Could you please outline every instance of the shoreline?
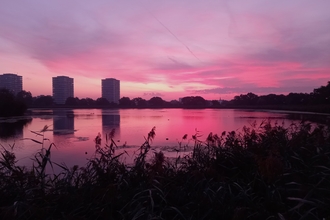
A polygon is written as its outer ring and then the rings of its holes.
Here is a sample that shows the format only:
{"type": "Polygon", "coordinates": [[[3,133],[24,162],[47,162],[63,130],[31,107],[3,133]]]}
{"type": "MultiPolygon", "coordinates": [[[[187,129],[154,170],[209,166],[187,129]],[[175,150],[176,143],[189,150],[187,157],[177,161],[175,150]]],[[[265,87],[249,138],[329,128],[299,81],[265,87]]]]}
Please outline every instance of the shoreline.
{"type": "Polygon", "coordinates": [[[190,107],[189,108],[183,107],[158,107],[138,108],[116,107],[102,106],[104,107],[96,106],[92,106],[88,107],[84,106],[63,106],[41,107],[28,107],[27,112],[30,110],[43,110],[66,109],[109,109],[113,110],[128,109],[134,109],[138,110],[142,109],[186,109],[190,110],[199,109],[222,109],[245,110],[251,110],[266,111],[282,113],[291,113],[310,114],[314,114],[321,115],[330,116],[330,105],[313,105],[309,106],[233,106],[211,107],[206,107],[202,108],[200,107],[196,108],[190,107]]]}

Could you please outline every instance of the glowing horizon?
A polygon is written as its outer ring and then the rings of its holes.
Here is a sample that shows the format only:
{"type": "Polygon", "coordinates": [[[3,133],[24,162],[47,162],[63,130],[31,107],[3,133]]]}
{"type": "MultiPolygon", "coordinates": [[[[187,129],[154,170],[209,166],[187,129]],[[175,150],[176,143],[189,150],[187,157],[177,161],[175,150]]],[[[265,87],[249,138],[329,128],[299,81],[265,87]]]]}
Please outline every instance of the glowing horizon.
{"type": "Polygon", "coordinates": [[[23,89],[31,92],[33,96],[42,95],[51,95],[52,88],[51,83],[54,76],[63,75],[74,78],[74,97],[84,98],[89,97],[95,99],[101,97],[101,78],[115,78],[121,81],[121,97],[126,96],[131,98],[140,97],[147,99],[157,95],[168,101],[186,96],[201,96],[207,99],[231,99],[236,95],[252,92],[258,95],[267,94],[287,94],[291,92],[311,93],[314,89],[326,84],[330,79],[330,30],[328,26],[330,22],[330,2],[322,1],[302,0],[267,2],[253,0],[248,3],[241,1],[210,0],[204,1],[153,1],[141,0],[134,2],[99,1],[93,2],[64,1],[46,2],[39,0],[18,3],[7,0],[0,2],[0,73],[13,73],[23,76],[23,89]]]}

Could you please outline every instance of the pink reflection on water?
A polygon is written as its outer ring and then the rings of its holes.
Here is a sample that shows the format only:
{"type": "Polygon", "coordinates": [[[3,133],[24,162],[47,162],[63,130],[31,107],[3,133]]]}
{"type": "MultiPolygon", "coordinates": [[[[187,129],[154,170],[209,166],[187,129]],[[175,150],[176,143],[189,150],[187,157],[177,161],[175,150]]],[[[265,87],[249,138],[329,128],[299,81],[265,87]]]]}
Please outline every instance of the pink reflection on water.
{"type": "Polygon", "coordinates": [[[174,157],[180,155],[189,153],[189,148],[184,152],[176,152],[179,148],[179,141],[184,145],[193,146],[192,135],[198,134],[199,140],[205,141],[210,132],[220,135],[224,131],[238,131],[244,127],[255,123],[259,124],[263,121],[269,119],[280,122],[285,121],[288,125],[292,122],[284,119],[285,114],[266,112],[232,110],[206,109],[199,110],[185,109],[138,109],[116,110],[84,109],[72,110],[67,109],[41,111],[39,115],[33,116],[32,122],[23,129],[23,137],[27,140],[17,139],[0,143],[7,144],[11,141],[15,143],[15,152],[20,165],[32,165],[31,159],[43,147],[39,144],[27,139],[34,139],[42,141],[42,137],[36,135],[30,131],[40,131],[45,125],[49,125],[50,129],[44,133],[44,147],[47,148],[51,143],[55,143],[56,147],[52,149],[51,154],[52,161],[71,167],[76,164],[80,166],[85,165],[88,160],[94,156],[95,148],[94,138],[100,133],[102,140],[102,145],[106,145],[106,137],[114,128],[115,131],[113,139],[118,146],[116,153],[128,152],[122,159],[128,163],[132,163],[134,159],[135,153],[144,142],[149,131],[155,126],[156,128],[156,134],[155,138],[151,143],[151,156],[153,151],[164,151],[166,156],[174,157]],[[187,133],[187,140],[182,140],[182,137],[187,133]]]}

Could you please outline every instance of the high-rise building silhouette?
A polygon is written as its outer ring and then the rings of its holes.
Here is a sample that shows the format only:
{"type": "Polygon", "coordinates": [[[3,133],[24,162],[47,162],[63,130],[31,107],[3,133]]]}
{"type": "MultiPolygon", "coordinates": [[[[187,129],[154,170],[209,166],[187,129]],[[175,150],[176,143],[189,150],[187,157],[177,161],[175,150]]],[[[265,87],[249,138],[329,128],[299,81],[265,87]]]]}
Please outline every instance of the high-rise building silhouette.
{"type": "Polygon", "coordinates": [[[9,73],[5,73],[1,75],[0,76],[0,88],[4,88],[7,89],[15,95],[21,91],[22,91],[22,76],[16,75],[18,74],[9,73]]]}
{"type": "Polygon", "coordinates": [[[53,96],[54,102],[57,104],[65,104],[66,100],[70,97],[74,97],[74,79],[66,76],[58,76],[52,78],[53,96]]]}
{"type": "Polygon", "coordinates": [[[102,79],[102,98],[106,98],[111,104],[111,102],[119,104],[120,94],[120,81],[116,79],[112,78],[105,78],[107,79],[102,79]]]}

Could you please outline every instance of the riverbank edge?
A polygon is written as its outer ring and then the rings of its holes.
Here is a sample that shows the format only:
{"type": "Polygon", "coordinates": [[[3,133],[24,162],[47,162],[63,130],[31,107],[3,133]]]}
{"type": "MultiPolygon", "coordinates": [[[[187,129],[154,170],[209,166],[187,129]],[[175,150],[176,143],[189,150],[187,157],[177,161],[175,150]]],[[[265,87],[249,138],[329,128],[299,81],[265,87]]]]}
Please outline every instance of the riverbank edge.
{"type": "Polygon", "coordinates": [[[314,113],[322,113],[326,115],[330,115],[330,104],[328,105],[310,105],[305,106],[295,105],[269,105],[257,106],[243,105],[212,107],[147,107],[143,108],[133,107],[120,107],[98,106],[71,106],[61,105],[46,107],[29,107],[26,111],[32,110],[36,110],[41,109],[41,110],[64,109],[220,109],[255,110],[265,110],[284,111],[288,111],[300,113],[307,113],[305,114],[314,113]]]}

